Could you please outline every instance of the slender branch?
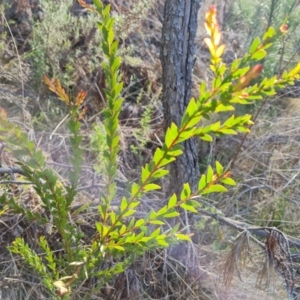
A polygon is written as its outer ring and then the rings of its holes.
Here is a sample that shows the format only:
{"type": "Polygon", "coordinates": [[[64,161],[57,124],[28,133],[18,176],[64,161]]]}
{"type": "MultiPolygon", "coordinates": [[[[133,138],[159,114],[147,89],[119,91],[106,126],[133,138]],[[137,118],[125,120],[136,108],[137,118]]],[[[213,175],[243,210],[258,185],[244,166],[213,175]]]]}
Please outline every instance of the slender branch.
{"type": "Polygon", "coordinates": [[[7,174],[11,174],[15,173],[23,175],[25,175],[25,173],[21,168],[17,167],[0,167],[0,175],[7,174]]]}
{"type": "MultiPolygon", "coordinates": [[[[240,232],[242,232],[246,230],[258,236],[263,237],[265,238],[269,236],[270,232],[270,230],[275,230],[279,231],[278,229],[270,227],[262,227],[254,226],[225,217],[223,217],[216,213],[212,213],[205,210],[200,209],[197,211],[201,214],[208,216],[225,224],[239,231],[240,232]]],[[[299,249],[300,249],[300,240],[292,237],[289,237],[285,235],[290,247],[294,246],[295,247],[299,249]]]]}
{"type": "Polygon", "coordinates": [[[0,180],[0,184],[11,184],[22,185],[26,185],[33,184],[32,182],[22,181],[15,180],[14,173],[21,174],[21,175],[25,175],[25,173],[21,168],[17,167],[0,167],[0,175],[8,174],[11,176],[11,180],[0,180]]]}
{"type": "Polygon", "coordinates": [[[3,180],[5,181],[0,181],[0,184],[8,184],[23,185],[33,185],[33,183],[31,182],[24,181],[8,180],[3,180]]]}

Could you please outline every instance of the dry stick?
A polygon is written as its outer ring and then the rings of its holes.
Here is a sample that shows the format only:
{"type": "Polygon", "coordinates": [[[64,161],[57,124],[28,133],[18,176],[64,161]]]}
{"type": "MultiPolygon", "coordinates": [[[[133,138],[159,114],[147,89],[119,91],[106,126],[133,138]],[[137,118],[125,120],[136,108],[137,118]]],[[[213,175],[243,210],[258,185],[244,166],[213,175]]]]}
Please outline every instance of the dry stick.
{"type": "MultiPolygon", "coordinates": [[[[23,102],[25,97],[24,92],[24,88],[23,73],[22,68],[21,61],[17,46],[15,39],[12,32],[9,24],[7,20],[3,11],[1,9],[1,13],[3,16],[3,20],[4,18],[7,27],[12,38],[15,49],[17,55],[20,71],[21,77],[21,81],[22,97],[23,102]]],[[[26,117],[23,108],[24,117],[24,121],[26,121],[26,117]]]]}
{"type": "MultiPolygon", "coordinates": [[[[223,217],[216,213],[212,213],[205,210],[199,209],[198,212],[204,215],[208,216],[225,224],[239,231],[240,232],[242,232],[246,230],[258,236],[263,237],[265,238],[269,236],[269,231],[271,230],[275,230],[281,233],[283,233],[276,228],[274,227],[264,227],[252,226],[246,223],[236,221],[226,217],[223,217]]],[[[285,235],[290,247],[293,246],[299,249],[300,249],[300,240],[292,237],[288,237],[285,235]]]]}
{"type": "Polygon", "coordinates": [[[24,181],[8,180],[2,180],[1,179],[0,184],[5,184],[5,185],[9,184],[22,185],[33,185],[33,183],[32,182],[24,181]]]}
{"type": "Polygon", "coordinates": [[[271,26],[273,15],[274,17],[275,4],[275,0],[272,0],[271,3],[270,12],[268,18],[267,29],[271,26]]]}
{"type": "MultiPolygon", "coordinates": [[[[282,39],[282,45],[279,61],[278,72],[279,76],[281,76],[283,71],[283,69],[281,69],[282,64],[283,60],[284,53],[286,44],[285,43],[285,36],[283,36],[282,39]]],[[[286,64],[285,69],[287,66],[286,64]]]]}
{"type": "Polygon", "coordinates": [[[15,173],[23,175],[25,175],[25,173],[21,168],[17,167],[0,167],[0,174],[10,174],[15,173]]]}
{"type": "Polygon", "coordinates": [[[69,115],[68,113],[59,123],[55,128],[51,134],[49,138],[49,140],[51,140],[53,136],[62,124],[68,119],[69,115]]]}
{"type": "Polygon", "coordinates": [[[13,174],[15,173],[23,175],[25,175],[25,172],[21,169],[18,167],[0,167],[0,175],[9,174],[10,174],[12,179],[10,180],[0,180],[0,184],[5,184],[5,185],[9,184],[24,185],[31,185],[34,183],[26,181],[21,181],[15,180],[14,176],[13,174]]]}

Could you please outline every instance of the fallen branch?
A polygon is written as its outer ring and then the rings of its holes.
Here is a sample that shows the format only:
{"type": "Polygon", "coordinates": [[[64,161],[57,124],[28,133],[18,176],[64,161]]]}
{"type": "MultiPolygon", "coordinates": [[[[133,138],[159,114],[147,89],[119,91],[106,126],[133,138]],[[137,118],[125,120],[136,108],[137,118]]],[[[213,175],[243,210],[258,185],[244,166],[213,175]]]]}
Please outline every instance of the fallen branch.
{"type": "MultiPolygon", "coordinates": [[[[201,209],[197,211],[201,214],[208,216],[225,224],[239,231],[239,232],[248,231],[260,237],[266,238],[270,236],[270,232],[275,230],[281,233],[283,233],[281,231],[274,227],[261,227],[249,225],[249,224],[234,220],[230,218],[224,217],[216,213],[212,213],[201,209]]],[[[300,249],[300,240],[293,237],[287,236],[285,234],[285,236],[290,247],[294,246],[295,247],[299,249],[300,249]]]]}
{"type": "Polygon", "coordinates": [[[24,171],[21,168],[17,167],[0,167],[0,175],[9,174],[10,174],[10,175],[15,173],[23,175],[25,175],[24,171]]]}

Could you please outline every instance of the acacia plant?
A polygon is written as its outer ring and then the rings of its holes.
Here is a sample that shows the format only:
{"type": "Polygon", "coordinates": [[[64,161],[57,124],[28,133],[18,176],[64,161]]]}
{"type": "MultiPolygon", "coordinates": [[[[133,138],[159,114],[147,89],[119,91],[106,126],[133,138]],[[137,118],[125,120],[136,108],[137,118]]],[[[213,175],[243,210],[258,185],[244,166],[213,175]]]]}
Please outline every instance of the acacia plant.
{"type": "MultiPolygon", "coordinates": [[[[182,240],[190,240],[189,236],[181,232],[179,224],[169,229],[166,225],[168,220],[179,216],[178,208],[195,213],[201,208],[201,196],[213,193],[226,192],[226,185],[235,185],[234,180],[230,176],[230,170],[225,168],[217,161],[214,167],[208,166],[206,172],[201,175],[195,188],[185,183],[179,196],[175,192],[159,210],[149,210],[144,218],[135,217],[141,202],[142,196],[160,188],[160,179],[168,176],[168,165],[177,159],[183,152],[182,143],[192,138],[199,138],[210,143],[214,136],[221,136],[247,132],[252,124],[251,115],[232,116],[223,122],[219,121],[206,125],[199,125],[203,118],[209,119],[210,115],[233,110],[236,103],[246,104],[275,94],[275,88],[282,88],[299,78],[300,63],[292,70],[283,72],[281,77],[264,78],[260,83],[251,84],[252,80],[260,76],[263,66],[257,62],[251,69],[249,65],[262,60],[267,54],[266,49],[272,46],[273,41],[287,30],[285,26],[277,30],[270,27],[261,39],[255,38],[249,50],[243,58],[235,60],[231,66],[227,66],[221,61],[225,46],[221,42],[221,34],[216,15],[216,10],[213,6],[206,14],[205,25],[208,35],[205,41],[211,53],[211,69],[214,74],[214,79],[210,88],[204,81],[200,86],[200,95],[197,99],[191,98],[178,126],[172,123],[166,131],[163,145],[157,148],[150,162],[141,168],[139,181],[128,183],[127,193],[121,199],[117,199],[116,192],[117,188],[116,175],[118,167],[118,154],[120,150],[119,135],[119,115],[121,111],[123,100],[121,96],[123,85],[120,74],[121,58],[118,54],[118,42],[114,34],[114,20],[110,14],[110,5],[104,6],[100,0],[94,0],[95,7],[80,1],[82,5],[93,13],[97,13],[99,18],[97,25],[103,37],[101,45],[105,57],[102,66],[106,76],[106,88],[105,93],[107,104],[103,114],[107,146],[103,154],[105,189],[101,193],[100,205],[98,205],[98,217],[93,226],[93,233],[84,233],[80,225],[72,219],[72,210],[81,172],[83,152],[82,148],[81,121],[86,111],[81,107],[86,96],[85,92],[81,91],[74,100],[70,99],[57,79],[51,80],[45,76],[45,84],[65,103],[69,110],[68,123],[72,153],[69,159],[71,167],[68,184],[62,184],[58,176],[47,164],[43,154],[22,130],[4,118],[0,119],[0,137],[17,160],[19,168],[10,168],[9,173],[20,172],[24,181],[32,185],[42,205],[42,211],[35,212],[23,206],[16,197],[1,196],[1,203],[7,205],[11,213],[21,213],[28,222],[35,222],[45,230],[39,230],[39,238],[35,246],[27,243],[23,238],[17,237],[9,248],[12,254],[21,256],[24,260],[41,278],[50,295],[54,298],[71,299],[73,289],[88,283],[90,278],[97,278],[97,290],[117,274],[124,271],[137,255],[160,248],[165,248],[182,240]],[[118,210],[112,209],[112,200],[119,200],[118,210]],[[55,235],[55,242],[50,238],[54,235],[49,233],[49,224],[55,235]]],[[[79,213],[84,213],[84,206],[79,213]]]]}

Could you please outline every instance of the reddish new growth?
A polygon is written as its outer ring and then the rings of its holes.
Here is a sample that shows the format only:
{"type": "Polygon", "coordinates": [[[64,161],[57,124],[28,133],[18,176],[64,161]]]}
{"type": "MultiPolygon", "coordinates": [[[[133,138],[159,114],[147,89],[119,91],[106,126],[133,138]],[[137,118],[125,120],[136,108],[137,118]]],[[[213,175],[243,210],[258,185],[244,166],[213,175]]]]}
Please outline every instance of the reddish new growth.
{"type": "Polygon", "coordinates": [[[280,28],[280,30],[282,33],[286,33],[288,30],[288,25],[287,24],[283,24],[280,28]]]}
{"type": "Polygon", "coordinates": [[[241,90],[246,87],[250,85],[251,81],[259,76],[263,69],[263,65],[261,64],[257,64],[248,71],[245,75],[241,77],[239,81],[235,86],[235,91],[237,91],[241,90]]]}

